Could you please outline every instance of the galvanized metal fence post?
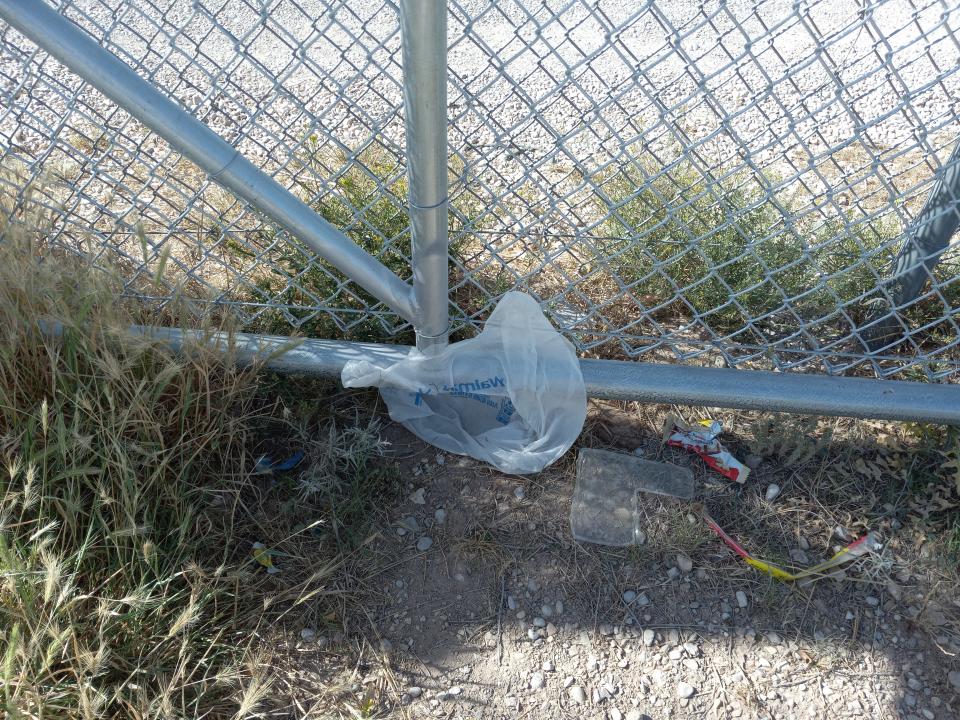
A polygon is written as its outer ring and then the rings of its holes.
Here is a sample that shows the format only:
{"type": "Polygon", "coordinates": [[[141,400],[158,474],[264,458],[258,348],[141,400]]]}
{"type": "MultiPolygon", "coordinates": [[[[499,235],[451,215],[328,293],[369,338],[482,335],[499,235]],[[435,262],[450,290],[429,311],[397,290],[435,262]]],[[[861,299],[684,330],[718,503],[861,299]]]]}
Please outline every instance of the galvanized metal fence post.
{"type": "Polygon", "coordinates": [[[448,212],[446,94],[447,10],[445,0],[401,0],[400,7],[404,101],[406,125],[406,157],[409,188],[409,215],[411,224],[413,285],[417,308],[415,323],[417,346],[424,353],[436,352],[447,345],[449,324],[448,301],[448,212]]]}

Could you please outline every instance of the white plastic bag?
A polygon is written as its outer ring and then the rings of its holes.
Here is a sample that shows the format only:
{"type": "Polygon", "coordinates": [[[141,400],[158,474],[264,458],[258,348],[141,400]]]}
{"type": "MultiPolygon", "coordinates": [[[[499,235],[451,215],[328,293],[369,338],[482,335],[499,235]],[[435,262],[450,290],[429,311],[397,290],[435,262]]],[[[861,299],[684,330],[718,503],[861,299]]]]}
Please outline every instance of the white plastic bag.
{"type": "Polygon", "coordinates": [[[562,455],[578,437],[586,417],[586,392],[574,347],[556,331],[542,313],[536,301],[522,292],[509,292],[501,300],[478,337],[452,344],[437,355],[427,357],[414,350],[406,359],[388,366],[379,366],[367,361],[351,361],[343,367],[342,380],[345,387],[378,386],[392,417],[422,439],[442,449],[486,461],[505,473],[529,473],[539,471],[562,455]]]}

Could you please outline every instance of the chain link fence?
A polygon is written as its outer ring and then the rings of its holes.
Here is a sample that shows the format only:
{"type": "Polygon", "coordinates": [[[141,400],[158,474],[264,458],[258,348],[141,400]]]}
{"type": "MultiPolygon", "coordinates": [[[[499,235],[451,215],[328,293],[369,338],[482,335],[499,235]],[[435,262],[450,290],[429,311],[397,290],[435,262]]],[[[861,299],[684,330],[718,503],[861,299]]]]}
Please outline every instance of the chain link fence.
{"type": "MultiPolygon", "coordinates": [[[[945,2],[767,2],[454,0],[448,4],[451,285],[450,308],[454,338],[475,331],[505,291],[518,287],[538,297],[551,318],[584,355],[921,379],[950,379],[960,368],[960,255],[955,244],[915,243],[922,209],[937,180],[946,178],[960,129],[960,9],[945,2]],[[920,270],[924,283],[902,283],[903,273],[920,270]]],[[[121,269],[127,294],[159,303],[184,293],[200,308],[230,306],[255,331],[409,341],[408,324],[172,150],[169,145],[8,26],[0,26],[0,206],[9,220],[41,222],[54,245],[121,269]]],[[[399,26],[395,4],[373,0],[62,0],[57,9],[209,126],[405,280],[411,277],[399,26]]],[[[939,214],[957,215],[952,202],[939,203],[939,214]]],[[[951,183],[939,184],[950,201],[951,183]]]]}

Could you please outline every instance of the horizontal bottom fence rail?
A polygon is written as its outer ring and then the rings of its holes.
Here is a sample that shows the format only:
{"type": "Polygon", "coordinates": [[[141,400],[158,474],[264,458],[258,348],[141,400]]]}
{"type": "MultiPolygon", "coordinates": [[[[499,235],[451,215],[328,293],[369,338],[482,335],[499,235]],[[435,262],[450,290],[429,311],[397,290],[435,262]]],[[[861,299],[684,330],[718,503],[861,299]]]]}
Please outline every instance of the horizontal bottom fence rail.
{"type": "MultiPolygon", "coordinates": [[[[580,361],[588,395],[595,398],[692,405],[894,420],[908,420],[960,425],[960,385],[901,381],[657,364],[652,363],[585,359],[580,361]]],[[[298,373],[339,377],[345,363],[351,360],[398,361],[406,357],[412,348],[407,346],[311,339],[292,340],[288,337],[239,333],[231,334],[138,326],[133,329],[135,333],[162,341],[178,352],[192,342],[204,341],[232,347],[238,363],[251,364],[262,359],[268,368],[281,373],[298,373]]]]}

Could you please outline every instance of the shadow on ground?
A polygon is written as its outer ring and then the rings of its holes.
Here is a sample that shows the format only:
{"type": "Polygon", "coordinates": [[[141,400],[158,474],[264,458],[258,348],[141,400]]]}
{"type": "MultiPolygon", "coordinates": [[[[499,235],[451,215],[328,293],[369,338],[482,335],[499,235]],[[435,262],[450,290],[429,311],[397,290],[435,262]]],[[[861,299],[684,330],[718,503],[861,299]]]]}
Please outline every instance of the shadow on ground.
{"type": "MultiPolygon", "coordinates": [[[[936,479],[922,475],[916,449],[878,424],[832,421],[829,443],[815,420],[783,419],[787,428],[760,416],[723,413],[729,447],[756,466],[746,486],[735,485],[706,469],[696,457],[662,446],[657,430],[668,408],[596,405],[582,443],[623,449],[693,468],[698,480],[698,497],[721,524],[755,554],[785,565],[802,566],[828,557],[843,540],[874,529],[883,540],[885,549],[846,567],[842,573],[801,586],[771,579],[741,562],[691,513],[691,505],[647,496],[641,502],[647,542],[624,550],[576,543],[569,534],[569,510],[576,450],[536,477],[508,477],[472,460],[438,452],[394,425],[387,426],[388,460],[399,467],[407,499],[384,511],[379,537],[370,545],[380,571],[372,582],[364,633],[379,640],[383,653],[366,653],[362,671],[342,687],[369,716],[468,718],[765,718],[949,718],[960,712],[956,685],[958,634],[955,575],[927,528],[946,501],[936,479]],[[774,500],[765,499],[771,482],[782,488],[774,500]]],[[[306,644],[303,653],[324,653],[306,644]]]]}

